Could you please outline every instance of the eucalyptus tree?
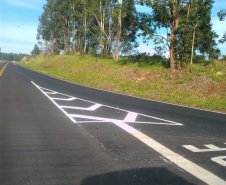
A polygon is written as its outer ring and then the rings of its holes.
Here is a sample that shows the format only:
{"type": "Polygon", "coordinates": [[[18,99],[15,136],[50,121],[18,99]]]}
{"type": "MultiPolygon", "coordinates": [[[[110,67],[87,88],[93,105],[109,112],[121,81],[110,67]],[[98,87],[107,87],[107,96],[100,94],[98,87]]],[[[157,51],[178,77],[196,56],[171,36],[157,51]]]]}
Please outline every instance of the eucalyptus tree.
{"type": "Polygon", "coordinates": [[[210,0],[146,0],[144,1],[140,1],[141,3],[146,5],[152,9],[149,15],[145,14],[141,15],[140,23],[140,27],[143,32],[142,35],[154,39],[156,44],[165,42],[167,46],[168,45],[170,53],[170,67],[172,71],[176,69],[181,67],[182,63],[186,61],[190,58],[191,65],[193,62],[193,56],[196,50],[202,53],[205,53],[216,47],[214,41],[217,35],[212,31],[211,16],[211,10],[213,6],[214,1],[210,0]],[[158,34],[158,30],[161,28],[167,28],[167,34],[165,37],[158,34]]]}
{"type": "Polygon", "coordinates": [[[47,2],[44,6],[44,11],[39,20],[37,39],[41,42],[45,43],[49,47],[52,54],[63,52],[67,54],[78,51],[85,53],[92,52],[98,53],[100,49],[101,57],[110,54],[113,56],[114,60],[118,60],[119,54],[121,52],[136,45],[136,34],[138,27],[137,15],[134,0],[128,0],[124,2],[120,0],[52,0],[47,0],[47,2]]]}
{"type": "Polygon", "coordinates": [[[47,0],[47,5],[46,3],[43,7],[44,11],[42,15],[39,18],[39,23],[37,31],[37,38],[39,41],[39,43],[43,43],[41,42],[44,41],[45,47],[46,52],[49,52],[48,49],[52,55],[60,52],[60,42],[59,37],[61,32],[59,31],[61,27],[60,27],[59,23],[59,19],[57,5],[55,0],[47,0]]]}
{"type": "Polygon", "coordinates": [[[144,32],[143,31],[143,36],[148,35],[149,38],[154,38],[157,43],[160,40],[162,43],[164,39],[169,47],[170,53],[170,67],[172,71],[175,70],[176,45],[177,38],[176,36],[176,32],[179,25],[180,8],[181,4],[179,0],[148,0],[146,1],[141,1],[141,3],[146,5],[151,8],[152,8],[152,11],[149,16],[143,15],[141,17],[141,28],[144,32]],[[158,35],[157,30],[161,28],[166,28],[167,30],[170,29],[170,33],[167,32],[167,37],[164,37],[160,35],[158,35]]]}
{"type": "Polygon", "coordinates": [[[89,19],[91,24],[95,29],[92,35],[99,39],[100,43],[100,51],[102,58],[107,54],[111,54],[114,60],[118,60],[120,51],[125,51],[127,46],[128,46],[135,42],[136,38],[136,33],[138,29],[137,18],[137,12],[136,12],[134,0],[129,0],[124,2],[121,0],[100,0],[98,1],[94,0],[89,0],[91,5],[87,10],[89,14],[93,18],[89,19]]]}

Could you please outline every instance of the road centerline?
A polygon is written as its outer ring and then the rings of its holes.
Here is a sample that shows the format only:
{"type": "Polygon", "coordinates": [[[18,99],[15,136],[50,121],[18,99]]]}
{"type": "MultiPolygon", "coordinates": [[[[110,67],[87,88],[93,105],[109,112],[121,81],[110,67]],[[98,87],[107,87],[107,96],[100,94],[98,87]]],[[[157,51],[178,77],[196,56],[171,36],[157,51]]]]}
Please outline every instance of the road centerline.
{"type": "Polygon", "coordinates": [[[5,64],[5,65],[0,72],[0,78],[6,68],[8,64],[9,63],[5,64]]]}

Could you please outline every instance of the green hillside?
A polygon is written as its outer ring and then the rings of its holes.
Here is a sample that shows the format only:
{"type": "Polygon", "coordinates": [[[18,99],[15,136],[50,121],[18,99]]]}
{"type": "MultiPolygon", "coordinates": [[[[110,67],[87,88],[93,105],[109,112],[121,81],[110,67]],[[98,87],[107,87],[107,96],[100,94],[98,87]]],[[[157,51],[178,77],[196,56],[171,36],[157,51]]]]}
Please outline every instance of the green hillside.
{"type": "Polygon", "coordinates": [[[168,60],[155,56],[150,57],[145,56],[122,58],[117,62],[115,62],[111,59],[102,59],[98,57],[73,55],[75,56],[57,55],[53,57],[49,56],[41,55],[35,58],[25,58],[19,64],[39,71],[78,83],[107,90],[145,98],[193,107],[217,111],[222,112],[226,112],[226,63],[223,61],[219,61],[196,63],[194,65],[195,73],[189,73],[189,66],[172,73],[168,67],[168,60]]]}

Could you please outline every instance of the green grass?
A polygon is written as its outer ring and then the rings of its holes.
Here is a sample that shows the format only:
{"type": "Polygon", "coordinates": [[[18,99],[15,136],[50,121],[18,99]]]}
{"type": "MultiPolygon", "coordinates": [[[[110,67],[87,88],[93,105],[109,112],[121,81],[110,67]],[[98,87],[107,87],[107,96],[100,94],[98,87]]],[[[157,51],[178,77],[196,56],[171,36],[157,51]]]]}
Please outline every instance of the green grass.
{"type": "Polygon", "coordinates": [[[116,62],[109,58],[107,59],[103,59],[99,57],[85,56],[70,56],[58,55],[53,57],[41,55],[36,58],[27,58],[27,63],[21,61],[19,64],[33,69],[65,79],[82,84],[103,89],[150,99],[162,101],[199,108],[213,110],[222,112],[226,112],[226,74],[226,63],[222,61],[216,61],[206,64],[207,63],[194,64],[195,72],[191,74],[189,71],[189,67],[186,67],[180,71],[177,71],[173,73],[167,68],[168,64],[167,60],[154,57],[141,56],[140,57],[123,57],[120,61],[116,62]]]}

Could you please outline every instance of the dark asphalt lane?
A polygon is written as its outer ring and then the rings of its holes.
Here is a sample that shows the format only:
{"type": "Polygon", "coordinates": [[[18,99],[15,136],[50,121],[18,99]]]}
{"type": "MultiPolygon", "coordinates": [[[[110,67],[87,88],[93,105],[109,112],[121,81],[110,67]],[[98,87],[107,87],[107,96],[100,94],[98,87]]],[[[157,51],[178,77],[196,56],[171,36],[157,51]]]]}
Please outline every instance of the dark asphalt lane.
{"type": "MultiPolygon", "coordinates": [[[[226,148],[226,115],[217,113],[193,109],[136,98],[85,87],[59,80],[21,67],[10,63],[0,78],[0,184],[99,184],[205,184],[200,180],[165,158],[157,152],[123,130],[109,122],[100,122],[81,124],[75,124],[64,114],[38,89],[30,81],[41,87],[82,99],[122,109],[181,123],[183,126],[140,124],[128,123],[133,127],[189,160],[207,170],[221,179],[226,180],[226,167],[211,160],[213,157],[226,156],[226,151],[193,152],[187,149],[182,145],[192,145],[203,150],[206,144],[212,144],[220,148],[226,148]]],[[[5,65],[0,64],[0,69],[5,65]]]]}

